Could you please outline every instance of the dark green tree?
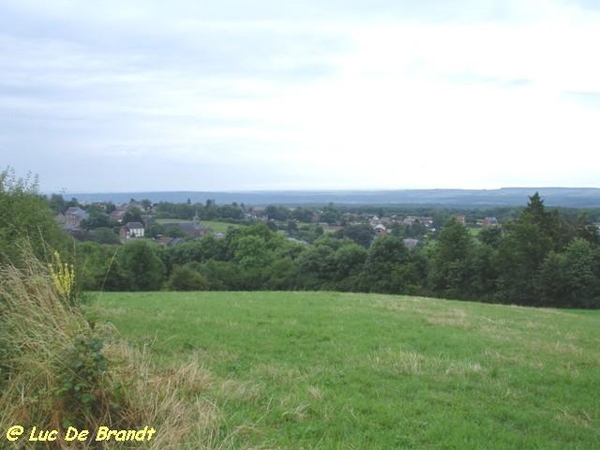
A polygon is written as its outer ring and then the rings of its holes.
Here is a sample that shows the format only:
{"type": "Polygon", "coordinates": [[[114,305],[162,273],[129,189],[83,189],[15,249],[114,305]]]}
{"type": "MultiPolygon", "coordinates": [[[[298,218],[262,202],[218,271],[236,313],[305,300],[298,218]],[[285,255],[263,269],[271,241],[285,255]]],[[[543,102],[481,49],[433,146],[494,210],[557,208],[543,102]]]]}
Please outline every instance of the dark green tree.
{"type": "Polygon", "coordinates": [[[52,211],[56,214],[63,213],[67,210],[67,206],[66,202],[61,194],[52,194],[49,200],[49,205],[52,211]]]}
{"type": "Polygon", "coordinates": [[[168,279],[167,286],[169,290],[178,291],[201,291],[209,289],[209,284],[203,276],[189,265],[184,266],[179,266],[175,267],[168,279]]]}
{"type": "Polygon", "coordinates": [[[375,237],[375,232],[373,228],[368,224],[356,224],[354,225],[350,225],[336,232],[336,236],[340,238],[347,238],[364,247],[365,248],[369,248],[375,237]]]}
{"type": "Polygon", "coordinates": [[[333,290],[336,282],[336,270],[335,249],[331,239],[323,238],[318,240],[304,251],[298,258],[298,266],[300,283],[304,289],[315,290],[333,290]]]}
{"type": "Polygon", "coordinates": [[[475,270],[473,258],[474,244],[473,239],[467,228],[455,219],[451,218],[442,229],[433,251],[429,276],[430,286],[433,292],[437,295],[453,298],[472,298],[472,283],[475,270]]]}
{"type": "Polygon", "coordinates": [[[536,193],[529,198],[529,202],[517,221],[508,223],[504,228],[504,236],[498,248],[496,266],[498,270],[497,291],[496,297],[500,302],[528,305],[538,305],[543,301],[540,297],[540,270],[547,255],[552,251],[559,251],[563,246],[564,239],[561,233],[560,223],[557,211],[547,212],[540,195],[536,193]]]}
{"type": "Polygon", "coordinates": [[[0,262],[18,262],[22,253],[22,245],[31,245],[37,257],[43,260],[47,260],[47,251],[58,250],[66,254],[67,249],[72,241],[59,227],[49,206],[47,198],[38,194],[38,183],[37,178],[30,175],[24,179],[16,177],[14,169],[9,168],[0,173],[0,262]]]}
{"type": "Polygon", "coordinates": [[[96,206],[89,206],[86,211],[88,213],[88,217],[81,226],[88,230],[99,228],[107,228],[116,226],[117,224],[113,222],[110,218],[100,207],[96,206]]]}
{"type": "Polygon", "coordinates": [[[287,221],[291,216],[291,212],[288,208],[280,206],[270,205],[266,207],[265,213],[268,219],[268,220],[283,221],[287,221]]]}
{"type": "Polygon", "coordinates": [[[130,207],[124,215],[122,221],[123,225],[124,224],[131,222],[143,222],[141,217],[143,213],[141,209],[137,207],[130,207]]]}
{"type": "Polygon", "coordinates": [[[547,234],[543,233],[539,225],[526,221],[518,221],[505,226],[506,231],[498,250],[496,261],[496,266],[498,271],[497,290],[497,299],[503,303],[512,303],[524,305],[537,305],[540,301],[538,294],[539,278],[539,271],[544,260],[553,247],[553,242],[547,234]]]}
{"type": "Polygon", "coordinates": [[[362,246],[352,241],[347,240],[344,244],[336,250],[333,256],[335,267],[335,276],[338,290],[347,291],[356,291],[361,289],[361,278],[368,255],[368,251],[362,246]]]}
{"type": "Polygon", "coordinates": [[[385,236],[375,240],[369,250],[367,259],[365,263],[364,277],[365,289],[372,292],[389,293],[404,293],[405,281],[401,275],[402,271],[401,268],[409,259],[409,252],[404,244],[403,240],[394,236],[385,236]]]}
{"type": "Polygon", "coordinates": [[[120,240],[119,236],[115,233],[113,228],[102,227],[94,229],[91,233],[91,239],[95,242],[102,244],[119,244],[120,240]]]}
{"type": "Polygon", "coordinates": [[[593,247],[590,242],[578,237],[570,243],[563,253],[558,253],[553,251],[548,254],[541,267],[539,289],[540,303],[548,306],[588,308],[592,307],[596,308],[600,307],[600,261],[598,249],[593,247]]]}
{"type": "Polygon", "coordinates": [[[138,240],[124,245],[120,254],[119,262],[125,271],[129,282],[129,289],[135,291],[154,291],[160,289],[164,281],[166,272],[166,268],[158,254],[158,250],[156,246],[142,240],[138,240]]]}

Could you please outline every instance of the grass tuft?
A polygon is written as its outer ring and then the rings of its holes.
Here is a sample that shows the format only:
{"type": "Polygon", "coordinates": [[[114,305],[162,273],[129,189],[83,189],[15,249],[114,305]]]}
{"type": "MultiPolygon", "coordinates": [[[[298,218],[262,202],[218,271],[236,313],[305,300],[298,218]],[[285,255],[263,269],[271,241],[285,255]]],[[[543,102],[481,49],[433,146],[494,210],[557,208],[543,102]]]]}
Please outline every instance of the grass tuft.
{"type": "MultiPolygon", "coordinates": [[[[212,381],[210,374],[194,361],[158,370],[151,362],[147,351],[134,349],[117,338],[116,330],[108,325],[98,326],[88,322],[77,306],[66,299],[63,291],[58,287],[51,267],[35,258],[31,252],[25,251],[22,266],[2,265],[0,272],[0,431],[19,424],[26,429],[58,430],[61,437],[69,426],[90,430],[92,437],[100,426],[116,429],[141,429],[147,426],[157,429],[154,439],[144,444],[146,449],[182,449],[192,441],[194,450],[222,448],[219,442],[220,413],[215,404],[202,396],[212,381]]],[[[52,449],[131,448],[131,443],[110,442],[98,444],[91,439],[77,444],[59,439],[52,442],[29,442],[23,438],[18,448],[52,449]]],[[[3,446],[4,435],[0,439],[3,446]]]]}

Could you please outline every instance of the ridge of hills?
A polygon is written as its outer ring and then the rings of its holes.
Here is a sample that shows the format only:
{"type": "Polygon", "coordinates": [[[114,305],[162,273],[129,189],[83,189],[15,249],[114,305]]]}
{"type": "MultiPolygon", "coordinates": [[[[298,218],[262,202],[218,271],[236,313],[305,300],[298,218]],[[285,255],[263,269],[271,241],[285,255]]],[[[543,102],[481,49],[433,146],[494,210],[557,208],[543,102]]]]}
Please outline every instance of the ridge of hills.
{"type": "Polygon", "coordinates": [[[83,193],[66,193],[62,195],[67,199],[76,198],[81,202],[96,202],[111,201],[118,204],[127,202],[133,198],[137,200],[148,199],[153,202],[162,202],[183,203],[189,200],[193,203],[204,203],[208,198],[220,204],[242,203],[255,206],[265,206],[270,204],[291,205],[319,205],[331,203],[342,204],[365,204],[452,207],[492,207],[521,206],[527,203],[528,197],[538,192],[547,206],[581,208],[591,208],[600,207],[600,188],[528,187],[512,187],[488,190],[484,189],[414,189],[392,190],[288,190],[242,191],[167,191],[145,192],[83,193]]]}

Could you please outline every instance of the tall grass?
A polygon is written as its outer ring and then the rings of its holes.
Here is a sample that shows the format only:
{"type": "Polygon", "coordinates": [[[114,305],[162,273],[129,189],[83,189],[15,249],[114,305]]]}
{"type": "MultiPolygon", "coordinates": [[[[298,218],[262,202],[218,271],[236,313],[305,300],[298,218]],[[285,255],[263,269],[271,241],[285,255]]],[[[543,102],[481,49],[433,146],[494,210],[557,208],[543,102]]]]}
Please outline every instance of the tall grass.
{"type": "Polygon", "coordinates": [[[15,444],[5,443],[5,435],[0,436],[0,447],[61,449],[88,448],[132,448],[132,442],[97,443],[92,439],[101,425],[113,429],[141,429],[147,426],[157,429],[153,439],[143,444],[146,449],[185,449],[185,443],[193,442],[193,448],[218,449],[219,412],[216,406],[201,396],[211,377],[194,362],[160,370],[154,367],[145,351],[136,350],[124,343],[110,326],[96,326],[88,321],[74,303],[68,301],[57,286],[52,266],[37,260],[31,251],[25,251],[20,267],[9,264],[0,267],[0,429],[4,434],[9,427],[20,424],[24,429],[59,430],[59,437],[69,425],[89,430],[91,438],[82,443],[65,442],[59,438],[55,442],[41,443],[29,442],[25,435],[15,444]]]}

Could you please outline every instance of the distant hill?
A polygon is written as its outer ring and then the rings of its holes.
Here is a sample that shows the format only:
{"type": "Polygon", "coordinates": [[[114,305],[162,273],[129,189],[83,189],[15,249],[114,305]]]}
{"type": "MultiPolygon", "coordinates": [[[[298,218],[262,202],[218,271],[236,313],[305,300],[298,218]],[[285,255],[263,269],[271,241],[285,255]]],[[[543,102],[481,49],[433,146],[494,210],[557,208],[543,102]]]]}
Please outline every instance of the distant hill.
{"type": "Polygon", "coordinates": [[[154,202],[164,201],[178,203],[190,201],[194,203],[203,203],[208,199],[213,199],[219,204],[230,204],[234,202],[257,206],[272,204],[297,205],[320,205],[332,202],[338,204],[367,204],[454,207],[485,207],[522,206],[527,203],[528,197],[538,191],[547,206],[556,206],[580,208],[600,207],[600,188],[531,188],[504,188],[493,190],[427,189],[360,191],[345,190],[337,191],[261,191],[227,192],[187,191],[165,192],[93,193],[89,194],[71,193],[63,194],[66,199],[76,198],[81,202],[94,202],[111,201],[117,204],[128,202],[133,198],[137,200],[148,199],[154,202]]]}

